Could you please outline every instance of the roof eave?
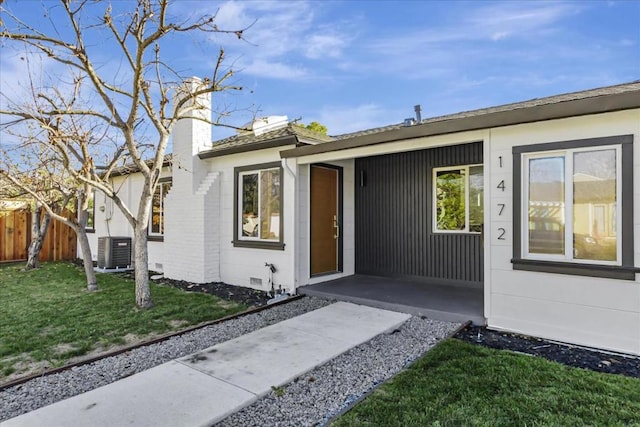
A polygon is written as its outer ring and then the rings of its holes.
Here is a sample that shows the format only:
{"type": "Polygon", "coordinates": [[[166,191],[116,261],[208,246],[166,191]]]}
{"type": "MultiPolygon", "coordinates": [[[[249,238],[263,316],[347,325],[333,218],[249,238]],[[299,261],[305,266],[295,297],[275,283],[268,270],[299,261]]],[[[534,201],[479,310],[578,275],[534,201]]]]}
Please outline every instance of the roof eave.
{"type": "Polygon", "coordinates": [[[281,158],[291,158],[361,147],[378,144],[417,138],[521,124],[625,110],[636,108],[640,108],[640,90],[597,96],[554,103],[520,108],[446,120],[420,124],[367,135],[353,137],[326,144],[304,146],[292,149],[281,151],[281,158]]]}
{"type": "Polygon", "coordinates": [[[294,134],[285,136],[256,143],[251,143],[220,149],[214,149],[198,153],[198,157],[201,159],[205,159],[219,157],[234,154],[279,147],[290,145],[297,145],[298,141],[297,137],[294,134]]]}
{"type": "MultiPolygon", "coordinates": [[[[115,169],[109,176],[109,178],[129,175],[140,172],[140,169],[133,165],[131,165],[129,170],[129,166],[122,166],[115,169]],[[120,170],[124,168],[128,170],[120,170]]],[[[172,162],[172,159],[164,159],[162,164],[162,168],[170,166],[172,162]]]]}

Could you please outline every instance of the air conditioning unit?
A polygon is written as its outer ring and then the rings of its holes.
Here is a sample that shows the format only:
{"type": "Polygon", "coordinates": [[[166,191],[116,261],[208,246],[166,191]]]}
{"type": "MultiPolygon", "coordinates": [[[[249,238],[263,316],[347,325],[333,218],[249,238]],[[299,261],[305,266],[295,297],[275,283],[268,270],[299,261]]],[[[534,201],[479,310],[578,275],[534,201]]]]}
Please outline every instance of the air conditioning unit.
{"type": "Polygon", "coordinates": [[[98,268],[109,269],[127,268],[131,265],[132,241],[130,237],[103,236],[98,238],[98,268]]]}

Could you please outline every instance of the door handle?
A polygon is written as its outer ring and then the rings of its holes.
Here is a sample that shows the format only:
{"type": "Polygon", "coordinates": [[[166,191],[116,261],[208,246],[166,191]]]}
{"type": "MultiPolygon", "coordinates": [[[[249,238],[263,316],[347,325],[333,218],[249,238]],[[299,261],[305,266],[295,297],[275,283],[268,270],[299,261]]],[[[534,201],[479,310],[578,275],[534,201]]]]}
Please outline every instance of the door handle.
{"type": "Polygon", "coordinates": [[[334,236],[333,236],[336,241],[339,237],[340,235],[340,229],[338,223],[336,214],[335,216],[334,214],[333,218],[334,236]]]}

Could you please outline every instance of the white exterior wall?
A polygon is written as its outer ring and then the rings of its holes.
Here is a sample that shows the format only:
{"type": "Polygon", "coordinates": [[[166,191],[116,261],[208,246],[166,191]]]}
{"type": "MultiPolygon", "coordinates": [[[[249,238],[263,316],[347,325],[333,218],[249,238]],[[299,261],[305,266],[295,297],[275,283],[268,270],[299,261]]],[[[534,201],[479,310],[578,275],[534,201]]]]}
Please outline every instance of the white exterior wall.
{"type": "Polygon", "coordinates": [[[298,223],[297,280],[298,286],[302,286],[331,280],[355,274],[355,198],[354,185],[355,163],[353,159],[346,159],[323,163],[342,167],[343,179],[342,193],[343,199],[342,226],[343,262],[342,272],[318,277],[311,278],[310,269],[310,164],[303,164],[299,166],[298,195],[297,207],[298,211],[298,223]]]}
{"type": "Polygon", "coordinates": [[[634,237],[636,266],[640,255],[640,111],[627,111],[512,126],[491,130],[485,149],[485,224],[485,242],[490,243],[485,249],[485,313],[489,327],[508,330],[551,339],[619,351],[640,354],[640,283],[636,281],[620,280],[513,270],[511,263],[513,230],[512,223],[513,198],[512,146],[630,134],[634,134],[634,237]],[[505,181],[507,191],[503,192],[496,188],[501,179],[505,181]],[[498,215],[498,203],[506,203],[502,216],[498,215]],[[498,240],[499,227],[505,230],[505,240],[498,240]],[[504,161],[499,167],[499,155],[504,161]]]}
{"type": "MultiPolygon", "coordinates": [[[[164,268],[164,274],[167,278],[183,280],[198,283],[203,283],[220,280],[218,233],[216,228],[211,226],[212,221],[218,221],[220,209],[220,174],[207,169],[205,162],[199,159],[198,153],[211,146],[211,126],[206,121],[211,119],[210,103],[211,99],[210,94],[204,94],[198,101],[200,105],[207,108],[191,111],[189,115],[200,119],[181,119],[175,126],[172,136],[173,148],[172,187],[165,199],[165,226],[164,249],[168,256],[164,268]]],[[[195,80],[186,84],[198,87],[199,81],[195,80]]]]}
{"type": "Polygon", "coordinates": [[[215,225],[219,218],[220,208],[220,175],[214,172],[206,175],[195,192],[187,191],[181,191],[173,186],[165,198],[165,250],[168,256],[163,271],[167,278],[190,281],[196,283],[204,283],[220,280],[218,234],[215,225]]]}
{"type": "MultiPolygon", "coordinates": [[[[640,257],[640,110],[625,111],[429,137],[362,147],[297,158],[301,171],[305,171],[304,166],[316,162],[333,163],[355,158],[479,141],[484,141],[485,207],[485,256],[484,275],[485,315],[489,327],[582,345],[636,354],[640,354],[640,282],[634,281],[512,270],[513,161],[512,146],[630,134],[634,134],[634,238],[636,266],[640,257]],[[507,188],[504,193],[496,187],[503,179],[507,188]],[[498,240],[499,228],[505,229],[505,240],[498,240]],[[502,214],[498,215],[499,203],[506,204],[502,214]],[[502,167],[498,166],[502,155],[502,167]]],[[[299,261],[299,276],[304,278],[308,271],[307,257],[299,261]]],[[[305,212],[308,196],[301,190],[300,211],[305,212]]],[[[305,229],[305,216],[300,216],[300,228],[305,229]]],[[[334,277],[321,277],[315,281],[329,280],[334,277]]],[[[349,203],[345,192],[345,207],[349,203]]]]}
{"type": "MultiPolygon", "coordinates": [[[[490,327],[583,345],[640,354],[640,282],[634,281],[512,270],[513,197],[512,148],[516,146],[629,134],[634,134],[634,235],[636,264],[640,258],[640,109],[414,139],[332,152],[281,161],[279,151],[292,147],[282,147],[200,160],[195,153],[206,146],[197,141],[208,140],[207,128],[189,128],[185,140],[196,139],[194,146],[173,147],[181,166],[173,168],[173,186],[166,199],[166,230],[164,243],[149,242],[150,270],[163,270],[168,277],[196,282],[221,281],[230,284],[268,290],[268,273],[265,262],[276,265],[274,283],[290,291],[297,287],[353,274],[355,266],[354,181],[354,158],[479,141],[484,141],[485,202],[485,266],[484,270],[485,316],[490,327]],[[283,196],[284,250],[233,247],[234,223],[234,168],[278,161],[283,165],[283,196]],[[343,273],[311,279],[309,273],[309,165],[320,162],[341,166],[343,170],[343,273]],[[496,187],[503,179],[506,187],[504,193],[496,187]],[[497,211],[500,203],[506,204],[501,216],[497,211]],[[505,230],[504,240],[497,239],[501,228],[505,230]],[[260,285],[251,283],[252,278],[262,280],[260,285]]],[[[107,222],[108,205],[98,195],[96,201],[96,233],[90,237],[95,255],[97,251],[97,237],[109,234],[131,236],[131,229],[114,206],[114,216],[107,222]],[[99,210],[105,204],[105,213],[99,210]]],[[[124,182],[121,192],[131,209],[137,209],[136,198],[141,183],[134,175],[118,178],[124,182]]]]}
{"type": "Polygon", "coordinates": [[[282,220],[284,225],[283,240],[285,246],[283,250],[237,247],[233,245],[233,232],[236,225],[234,217],[234,168],[273,162],[281,162],[279,151],[290,147],[285,147],[242,153],[206,160],[207,168],[220,174],[221,182],[220,215],[217,221],[208,217],[208,222],[219,230],[220,270],[220,280],[226,283],[268,291],[269,275],[265,263],[273,263],[277,270],[274,274],[274,283],[290,291],[295,287],[294,266],[295,248],[296,244],[295,231],[296,170],[295,164],[283,165],[282,187],[283,192],[282,220]],[[251,278],[261,279],[262,285],[251,284],[251,278]]]}
{"type": "MultiPolygon", "coordinates": [[[[95,232],[87,234],[91,248],[93,261],[97,261],[98,243],[98,238],[105,236],[124,236],[133,238],[133,231],[129,223],[116,205],[101,192],[96,191],[94,202],[95,209],[94,224],[95,232]]],[[[132,174],[113,178],[114,187],[130,211],[135,215],[138,209],[140,196],[142,189],[143,181],[140,174],[132,174]]],[[[164,249],[163,242],[148,242],[149,259],[148,264],[150,270],[163,272],[164,256],[164,249]]],[[[170,169],[166,167],[162,169],[161,178],[171,177],[170,169]]],[[[82,255],[78,246],[78,258],[82,255]]]]}

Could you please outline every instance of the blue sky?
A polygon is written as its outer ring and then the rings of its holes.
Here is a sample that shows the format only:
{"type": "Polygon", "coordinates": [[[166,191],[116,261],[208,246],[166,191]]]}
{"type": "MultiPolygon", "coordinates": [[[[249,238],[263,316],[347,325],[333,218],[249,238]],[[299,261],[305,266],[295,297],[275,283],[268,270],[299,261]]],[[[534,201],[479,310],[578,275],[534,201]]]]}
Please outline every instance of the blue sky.
{"type": "MultiPolygon", "coordinates": [[[[216,100],[239,109],[228,121],[239,126],[249,119],[247,108],[259,109],[259,115],[286,115],[291,119],[302,117],[304,122],[319,121],[327,126],[331,135],[396,123],[414,115],[413,106],[421,103],[424,118],[551,95],[632,81],[640,79],[640,0],[622,1],[501,1],[495,2],[473,1],[273,1],[177,1],[170,10],[172,14],[183,17],[216,12],[219,27],[235,29],[251,26],[245,31],[246,42],[220,35],[210,40],[198,40],[167,53],[189,74],[204,75],[214,59],[217,47],[225,47],[228,64],[238,71],[233,80],[245,88],[241,94],[229,95],[216,100]]],[[[17,12],[43,2],[9,1],[6,5],[17,12]]],[[[10,72],[7,52],[2,52],[4,81],[18,74],[10,72]]],[[[229,133],[214,131],[214,140],[229,133]]]]}

